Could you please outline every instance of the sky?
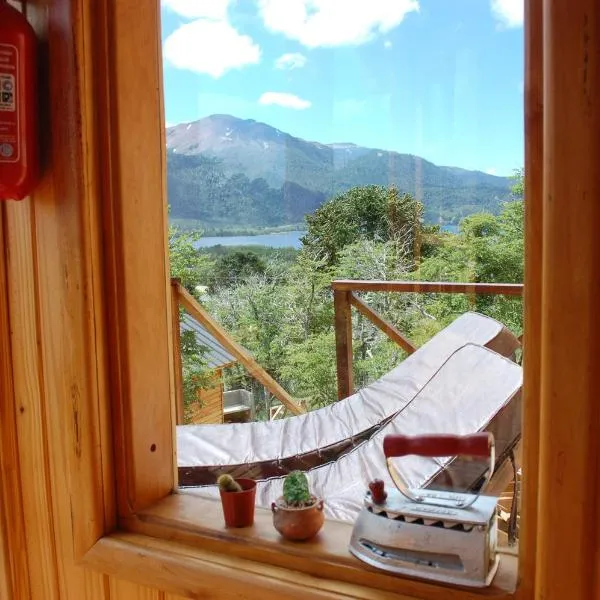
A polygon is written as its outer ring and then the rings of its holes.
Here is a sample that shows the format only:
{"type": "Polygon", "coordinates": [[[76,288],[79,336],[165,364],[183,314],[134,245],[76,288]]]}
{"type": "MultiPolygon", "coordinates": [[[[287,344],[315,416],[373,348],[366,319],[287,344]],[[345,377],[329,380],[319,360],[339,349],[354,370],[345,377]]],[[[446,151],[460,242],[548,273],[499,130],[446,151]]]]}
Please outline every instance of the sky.
{"type": "Polygon", "coordinates": [[[324,143],[342,142],[418,155],[437,164],[508,175],[523,165],[523,65],[524,59],[523,0],[161,0],[166,125],[191,122],[216,113],[264,122],[297,137],[324,143]]]}

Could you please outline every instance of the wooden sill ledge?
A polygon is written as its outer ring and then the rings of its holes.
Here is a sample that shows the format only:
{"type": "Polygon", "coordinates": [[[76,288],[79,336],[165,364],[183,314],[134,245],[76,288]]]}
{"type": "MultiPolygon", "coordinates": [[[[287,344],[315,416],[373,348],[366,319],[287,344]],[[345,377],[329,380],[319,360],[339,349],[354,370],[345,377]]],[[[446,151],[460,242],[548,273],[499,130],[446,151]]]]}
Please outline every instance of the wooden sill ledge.
{"type": "Polygon", "coordinates": [[[184,493],[170,495],[153,507],[121,522],[122,531],[101,539],[83,558],[84,565],[127,579],[191,598],[226,598],[230,597],[259,598],[369,598],[405,600],[473,600],[483,598],[514,599],[517,580],[517,557],[502,554],[500,569],[491,587],[481,589],[456,588],[394,576],[372,568],[353,557],[347,550],[352,528],[349,524],[328,519],[317,537],[306,543],[293,543],[282,539],[273,527],[270,511],[257,508],[254,527],[231,530],[224,528],[220,503],[184,493]]]}

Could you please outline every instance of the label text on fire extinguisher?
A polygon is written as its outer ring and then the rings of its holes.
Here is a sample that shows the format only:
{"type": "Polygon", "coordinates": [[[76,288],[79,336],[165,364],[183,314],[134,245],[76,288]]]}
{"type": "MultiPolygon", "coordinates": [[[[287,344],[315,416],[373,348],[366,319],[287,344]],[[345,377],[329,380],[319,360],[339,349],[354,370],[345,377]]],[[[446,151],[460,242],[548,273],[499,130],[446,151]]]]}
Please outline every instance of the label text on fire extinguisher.
{"type": "Polygon", "coordinates": [[[16,47],[6,44],[0,44],[0,163],[11,163],[19,161],[20,148],[18,136],[19,132],[19,109],[17,96],[18,52],[16,47]]]}

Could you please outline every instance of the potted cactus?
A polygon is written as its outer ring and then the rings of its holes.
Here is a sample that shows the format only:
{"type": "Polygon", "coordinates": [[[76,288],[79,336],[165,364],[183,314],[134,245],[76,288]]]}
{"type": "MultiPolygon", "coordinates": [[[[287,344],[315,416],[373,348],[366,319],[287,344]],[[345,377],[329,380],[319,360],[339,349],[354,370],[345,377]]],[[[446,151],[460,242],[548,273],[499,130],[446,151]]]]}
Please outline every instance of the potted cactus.
{"type": "Polygon", "coordinates": [[[253,525],[255,508],[256,483],[253,479],[243,478],[235,479],[229,475],[223,474],[216,480],[219,488],[225,523],[226,527],[247,527],[253,525]]]}
{"type": "Polygon", "coordinates": [[[316,535],[324,524],[323,501],[311,494],[307,477],[302,471],[294,471],[286,476],[283,486],[283,495],[272,503],[273,523],[278,532],[286,539],[296,541],[308,540],[316,535]]]}

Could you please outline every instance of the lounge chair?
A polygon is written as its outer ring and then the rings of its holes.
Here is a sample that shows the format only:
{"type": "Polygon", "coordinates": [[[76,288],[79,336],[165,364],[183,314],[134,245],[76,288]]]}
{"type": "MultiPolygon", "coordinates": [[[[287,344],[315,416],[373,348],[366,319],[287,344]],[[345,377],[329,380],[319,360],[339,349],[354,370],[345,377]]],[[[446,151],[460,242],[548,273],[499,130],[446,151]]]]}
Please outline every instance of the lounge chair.
{"type": "Polygon", "coordinates": [[[305,470],[334,460],[369,438],[387,421],[409,404],[435,374],[442,364],[459,348],[470,342],[492,349],[506,357],[512,357],[520,345],[516,337],[499,322],[477,313],[470,312],[462,315],[418,349],[395,368],[376,381],[346,399],[319,410],[275,421],[216,425],[177,426],[177,445],[180,486],[212,485],[220,473],[227,472],[235,476],[248,476],[259,480],[277,476],[298,468],[305,470]]]}
{"type": "MultiPolygon", "coordinates": [[[[369,482],[375,478],[383,479],[387,486],[394,486],[387,471],[383,449],[384,435],[397,433],[408,435],[439,433],[463,435],[485,430],[493,432],[496,443],[496,469],[505,463],[510,453],[520,441],[522,368],[514,362],[487,348],[474,344],[466,344],[454,351],[416,395],[390,418],[373,436],[333,462],[308,470],[313,492],[324,498],[326,517],[353,522],[359,510],[369,482]]],[[[485,462],[458,458],[432,458],[412,456],[398,459],[397,470],[408,487],[457,488],[464,490],[477,490],[487,469],[485,462]]],[[[257,488],[257,506],[267,507],[282,493],[283,476],[258,482],[257,488]]],[[[192,493],[214,498],[218,492],[214,485],[202,488],[194,488],[192,493]]]]}

